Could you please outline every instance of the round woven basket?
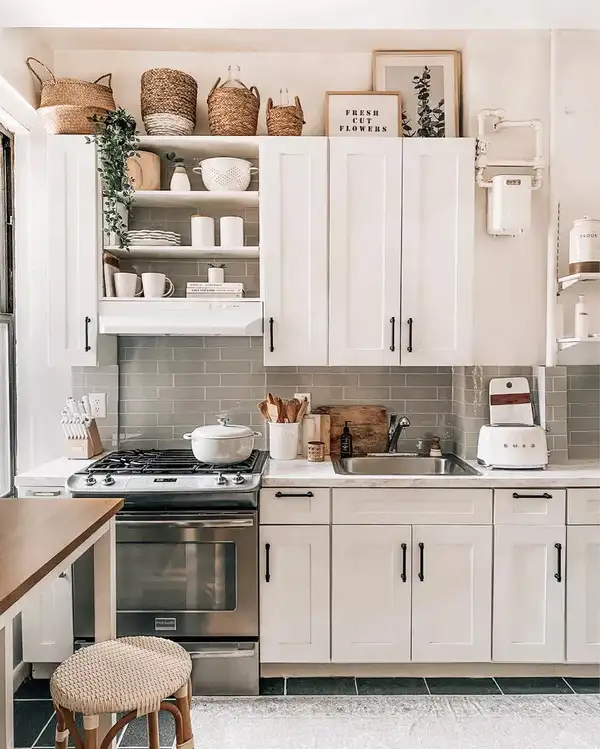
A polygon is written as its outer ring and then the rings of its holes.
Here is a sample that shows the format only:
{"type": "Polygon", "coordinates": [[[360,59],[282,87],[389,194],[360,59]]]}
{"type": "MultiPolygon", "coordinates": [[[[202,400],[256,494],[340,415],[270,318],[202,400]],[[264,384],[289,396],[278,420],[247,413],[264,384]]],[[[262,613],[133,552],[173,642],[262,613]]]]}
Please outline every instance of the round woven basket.
{"type": "Polygon", "coordinates": [[[79,134],[90,135],[96,132],[95,125],[90,119],[94,114],[104,118],[107,112],[105,108],[83,106],[77,105],[57,105],[40,107],[37,111],[41,118],[46,132],[53,135],[68,134],[79,134]]]}
{"type": "Polygon", "coordinates": [[[219,86],[221,78],[218,78],[207,97],[209,129],[211,135],[230,136],[251,136],[256,135],[260,102],[260,95],[257,87],[229,87],[219,86]]]}
{"type": "Polygon", "coordinates": [[[192,133],[196,123],[197,83],[193,77],[182,71],[166,68],[157,68],[144,71],[141,80],[141,106],[142,116],[146,130],[149,135],[186,135],[192,133]]]}
{"type": "Polygon", "coordinates": [[[273,102],[271,98],[268,99],[266,112],[267,130],[269,136],[301,136],[304,120],[304,116],[299,97],[295,96],[295,106],[273,106],[273,102]]]}

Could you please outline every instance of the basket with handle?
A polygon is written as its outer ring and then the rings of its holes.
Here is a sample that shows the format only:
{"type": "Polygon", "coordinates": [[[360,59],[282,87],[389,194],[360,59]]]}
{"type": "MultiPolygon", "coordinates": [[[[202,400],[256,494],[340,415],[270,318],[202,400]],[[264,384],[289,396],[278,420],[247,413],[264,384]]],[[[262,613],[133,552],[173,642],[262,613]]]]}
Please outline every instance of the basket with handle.
{"type": "Polygon", "coordinates": [[[243,84],[239,87],[218,86],[222,78],[218,78],[207,97],[209,128],[211,135],[230,136],[256,136],[258,121],[258,116],[260,105],[260,95],[258,89],[254,86],[248,88],[243,84]]]}
{"type": "Polygon", "coordinates": [[[295,96],[295,104],[290,106],[274,106],[271,97],[267,102],[266,113],[267,131],[269,136],[301,136],[304,120],[304,115],[299,97],[295,96]]]}
{"type": "Polygon", "coordinates": [[[194,78],[183,71],[167,68],[154,68],[143,72],[141,80],[141,105],[142,117],[146,131],[150,135],[192,135],[196,124],[197,84],[194,78]]]}
{"type": "Polygon", "coordinates": [[[45,129],[52,134],[93,134],[96,128],[89,118],[94,114],[101,116],[116,108],[111,85],[111,74],[106,74],[92,82],[70,78],[56,78],[48,67],[35,58],[28,57],[25,64],[38,81],[41,87],[40,105],[38,111],[43,121],[45,129]],[[48,80],[43,80],[33,67],[32,61],[41,66],[50,76],[48,80]],[[106,84],[101,84],[100,80],[107,78],[106,84]]]}

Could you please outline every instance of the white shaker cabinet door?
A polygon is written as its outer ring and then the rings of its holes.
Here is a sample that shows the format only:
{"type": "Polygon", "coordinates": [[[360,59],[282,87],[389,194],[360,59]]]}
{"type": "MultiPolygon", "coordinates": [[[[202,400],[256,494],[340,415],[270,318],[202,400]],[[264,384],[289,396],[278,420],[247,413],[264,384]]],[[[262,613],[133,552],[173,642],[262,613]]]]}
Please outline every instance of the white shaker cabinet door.
{"type": "Polygon", "coordinates": [[[332,661],[336,663],[401,663],[410,661],[411,599],[411,526],[375,526],[332,526],[332,661]]]}
{"type": "Polygon", "coordinates": [[[380,138],[332,138],[330,142],[330,365],[346,366],[395,365],[400,364],[399,345],[401,224],[402,203],[402,139],[380,138]]]}
{"type": "Polygon", "coordinates": [[[414,526],[413,531],[413,585],[412,660],[418,662],[489,662],[491,658],[492,594],[492,526],[414,526]]]}
{"type": "Polygon", "coordinates": [[[264,303],[264,365],[291,366],[326,366],[328,362],[328,234],[327,229],[328,207],[328,139],[324,137],[279,137],[261,139],[260,154],[260,220],[261,290],[264,303]]]}
{"type": "Polygon", "coordinates": [[[260,658],[262,663],[285,663],[302,662],[319,663],[330,662],[329,567],[330,561],[329,526],[262,526],[260,531],[260,658]]]}
{"type": "Polygon", "coordinates": [[[494,573],[493,659],[497,662],[536,662],[559,663],[565,661],[565,542],[566,530],[564,526],[515,526],[495,526],[494,573]]]}
{"type": "Polygon", "coordinates": [[[70,569],[58,577],[51,585],[47,585],[40,593],[29,600],[22,613],[23,661],[27,663],[60,663],[73,653],[72,577],[70,569]]]}
{"type": "Polygon", "coordinates": [[[567,616],[566,624],[567,630],[567,662],[600,664],[600,526],[569,526],[567,530],[567,616]]]}
{"type": "Polygon", "coordinates": [[[473,363],[474,237],[475,186],[474,175],[475,140],[466,138],[405,138],[403,150],[402,281],[401,361],[403,365],[464,365],[473,363]]]}
{"type": "Polygon", "coordinates": [[[101,291],[100,274],[101,264],[100,189],[96,164],[95,145],[86,142],[86,136],[63,135],[48,137],[47,153],[48,163],[47,177],[48,181],[49,238],[52,255],[49,277],[50,301],[48,325],[49,335],[49,354],[51,363],[67,363],[73,366],[95,366],[100,363],[108,363],[116,353],[116,339],[98,336],[98,302],[101,291]]]}

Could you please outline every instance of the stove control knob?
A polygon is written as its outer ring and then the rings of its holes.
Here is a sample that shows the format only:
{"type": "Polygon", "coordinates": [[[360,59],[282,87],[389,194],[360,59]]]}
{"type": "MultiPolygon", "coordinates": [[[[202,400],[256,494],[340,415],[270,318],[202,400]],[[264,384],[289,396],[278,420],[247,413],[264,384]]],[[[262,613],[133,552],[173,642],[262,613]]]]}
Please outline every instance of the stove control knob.
{"type": "Polygon", "coordinates": [[[115,484],[115,480],[114,479],[110,474],[106,474],[106,475],[103,482],[105,486],[111,486],[115,484]]]}
{"type": "Polygon", "coordinates": [[[86,486],[92,486],[96,484],[96,478],[92,475],[91,474],[86,477],[85,482],[86,486]]]}
{"type": "Polygon", "coordinates": [[[219,472],[215,478],[215,484],[218,486],[222,486],[227,484],[227,480],[224,475],[220,472],[219,472]]]}
{"type": "Polygon", "coordinates": [[[232,480],[233,484],[238,485],[244,484],[247,480],[242,476],[240,472],[239,472],[237,473],[236,473],[232,480]]]}

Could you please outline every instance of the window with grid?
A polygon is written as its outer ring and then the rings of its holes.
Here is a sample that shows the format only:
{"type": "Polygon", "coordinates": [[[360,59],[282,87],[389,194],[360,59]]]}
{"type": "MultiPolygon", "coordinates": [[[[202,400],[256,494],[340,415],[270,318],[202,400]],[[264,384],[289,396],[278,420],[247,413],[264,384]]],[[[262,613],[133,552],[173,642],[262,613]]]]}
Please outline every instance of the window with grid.
{"type": "Polygon", "coordinates": [[[0,497],[10,495],[13,487],[15,444],[14,354],[13,285],[13,190],[12,161],[12,139],[7,132],[0,128],[0,497]]]}

